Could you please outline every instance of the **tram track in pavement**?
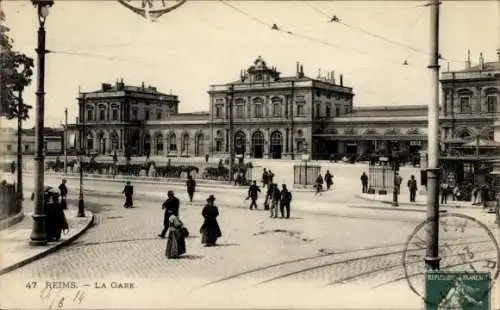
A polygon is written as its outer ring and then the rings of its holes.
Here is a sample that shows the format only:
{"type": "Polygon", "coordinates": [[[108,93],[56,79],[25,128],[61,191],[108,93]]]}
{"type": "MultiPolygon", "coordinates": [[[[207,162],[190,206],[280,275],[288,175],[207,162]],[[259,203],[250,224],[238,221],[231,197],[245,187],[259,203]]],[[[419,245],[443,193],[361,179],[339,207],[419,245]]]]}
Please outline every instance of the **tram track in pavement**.
{"type": "MultiPolygon", "coordinates": [[[[259,273],[268,272],[272,270],[278,271],[291,266],[292,271],[254,283],[253,286],[257,286],[276,281],[307,273],[319,271],[326,268],[340,266],[341,270],[346,265],[357,263],[363,265],[368,265],[371,260],[392,256],[399,258],[396,265],[401,266],[401,255],[405,250],[389,251],[357,257],[338,259],[340,255],[345,256],[367,251],[386,249],[406,245],[403,243],[399,244],[392,244],[381,246],[359,249],[338,253],[331,253],[320,255],[316,255],[282,262],[261,267],[230,275],[220,279],[209,282],[198,288],[199,289],[218,284],[227,283],[230,281],[242,279],[246,277],[256,277],[259,273]],[[307,264],[313,263],[315,265],[306,267],[300,266],[303,262],[307,264]],[[328,261],[333,255],[337,256],[334,261],[328,261]],[[327,260],[326,262],[315,264],[318,260],[327,260]]],[[[483,243],[489,242],[485,240],[483,235],[481,241],[471,242],[468,244],[483,243]]],[[[456,246],[463,245],[463,242],[450,244],[450,246],[456,246]]],[[[461,240],[464,238],[449,238],[445,240],[461,240]]],[[[420,251],[423,249],[413,249],[406,252],[420,251]]]]}

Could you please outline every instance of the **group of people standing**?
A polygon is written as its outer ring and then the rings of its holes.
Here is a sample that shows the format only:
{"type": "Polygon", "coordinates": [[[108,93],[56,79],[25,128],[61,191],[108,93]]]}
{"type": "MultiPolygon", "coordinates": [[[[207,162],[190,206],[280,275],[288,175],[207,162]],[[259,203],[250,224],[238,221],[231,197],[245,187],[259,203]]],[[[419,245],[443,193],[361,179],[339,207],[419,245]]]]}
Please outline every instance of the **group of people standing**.
{"type": "MultiPolygon", "coordinates": [[[[179,213],[180,209],[180,200],[175,196],[173,191],[169,190],[167,194],[167,200],[161,205],[164,212],[163,229],[158,236],[161,238],[167,238],[166,253],[165,253],[168,258],[179,258],[182,254],[186,253],[186,245],[185,238],[189,237],[189,232],[186,226],[180,219],[179,213]]],[[[201,213],[204,219],[202,226],[200,227],[201,239],[202,244],[210,247],[215,245],[218,238],[222,236],[222,233],[217,221],[219,214],[218,208],[215,204],[215,197],[211,194],[207,199],[204,207],[201,213]]],[[[193,197],[194,189],[190,192],[188,188],[189,197],[191,202],[193,197]]]]}
{"type": "MultiPolygon", "coordinates": [[[[268,186],[267,187],[267,191],[264,203],[264,210],[270,210],[270,218],[278,218],[278,207],[281,213],[281,218],[290,218],[290,206],[292,199],[292,194],[284,183],[280,191],[278,184],[274,183],[263,183],[264,187],[268,186]]],[[[251,199],[249,210],[258,209],[257,203],[258,195],[261,191],[255,179],[250,187],[249,187],[247,199],[251,199]]]]}
{"type": "Polygon", "coordinates": [[[325,174],[324,179],[320,173],[316,179],[314,187],[315,187],[316,191],[315,190],[315,195],[321,195],[321,194],[323,190],[323,185],[325,182],[327,186],[327,190],[331,190],[330,189],[333,184],[333,176],[328,169],[327,172],[325,174]]]}

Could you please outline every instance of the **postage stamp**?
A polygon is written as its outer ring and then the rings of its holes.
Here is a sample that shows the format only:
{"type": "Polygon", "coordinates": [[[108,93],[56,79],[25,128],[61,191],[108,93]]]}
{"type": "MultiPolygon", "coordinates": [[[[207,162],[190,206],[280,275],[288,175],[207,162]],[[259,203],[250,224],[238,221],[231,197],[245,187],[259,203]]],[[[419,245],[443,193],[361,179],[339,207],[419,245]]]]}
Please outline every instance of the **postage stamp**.
{"type": "Polygon", "coordinates": [[[491,272],[477,272],[471,273],[467,271],[459,272],[428,272],[426,275],[426,310],[455,309],[486,310],[491,310],[491,272]]]}
{"type": "Polygon", "coordinates": [[[493,286],[493,281],[497,279],[499,274],[500,250],[497,240],[491,231],[485,224],[473,217],[467,215],[454,213],[440,214],[439,239],[439,251],[440,263],[439,270],[435,271],[428,270],[425,264],[429,226],[435,219],[428,219],[418,225],[408,239],[403,252],[402,261],[406,280],[411,290],[423,299],[426,305],[426,309],[463,309],[461,308],[449,308],[446,303],[468,302],[466,309],[489,309],[476,307],[489,307],[491,303],[491,290],[493,286]],[[454,295],[460,292],[468,292],[467,297],[454,295]],[[474,300],[482,302],[470,308],[474,300]]]}

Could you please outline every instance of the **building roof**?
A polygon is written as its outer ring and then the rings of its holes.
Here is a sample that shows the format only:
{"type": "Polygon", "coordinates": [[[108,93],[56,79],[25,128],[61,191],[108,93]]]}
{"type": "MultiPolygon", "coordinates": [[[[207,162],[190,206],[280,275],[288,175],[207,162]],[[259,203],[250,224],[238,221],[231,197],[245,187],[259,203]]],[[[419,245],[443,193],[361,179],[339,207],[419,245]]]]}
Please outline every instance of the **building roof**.
{"type": "Polygon", "coordinates": [[[158,91],[156,87],[150,85],[146,86],[144,83],[140,86],[133,86],[124,84],[123,80],[115,82],[115,84],[107,83],[102,83],[101,88],[93,91],[87,92],[81,92],[86,94],[95,93],[101,93],[126,91],[139,93],[152,94],[166,96],[175,96],[177,95],[163,93],[158,91]]]}
{"type": "Polygon", "coordinates": [[[466,72],[485,71],[496,71],[500,70],[500,61],[496,61],[496,62],[485,62],[482,70],[480,65],[472,66],[472,67],[457,71],[458,72],[466,72]]]}
{"type": "Polygon", "coordinates": [[[408,105],[406,106],[383,106],[365,107],[361,107],[353,108],[352,112],[344,116],[346,117],[396,117],[405,116],[427,116],[428,107],[425,105],[408,105]]]}

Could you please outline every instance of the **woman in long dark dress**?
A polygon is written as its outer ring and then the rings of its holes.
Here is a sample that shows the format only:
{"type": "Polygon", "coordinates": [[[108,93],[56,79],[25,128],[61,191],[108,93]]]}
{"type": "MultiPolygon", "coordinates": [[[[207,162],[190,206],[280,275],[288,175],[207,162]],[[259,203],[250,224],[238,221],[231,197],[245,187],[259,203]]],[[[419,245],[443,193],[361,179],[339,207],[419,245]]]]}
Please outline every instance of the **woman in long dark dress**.
{"type": "Polygon", "coordinates": [[[200,233],[202,234],[202,244],[205,244],[207,246],[211,246],[215,245],[218,238],[222,236],[222,234],[216,218],[218,217],[219,213],[218,208],[214,205],[215,197],[212,195],[210,195],[207,200],[207,204],[205,206],[202,211],[202,215],[204,218],[204,222],[200,229],[200,233]]]}
{"type": "Polygon", "coordinates": [[[46,229],[47,237],[48,241],[59,241],[61,236],[61,232],[69,230],[69,226],[63,210],[63,207],[59,201],[59,193],[54,189],[50,189],[44,192],[44,202],[46,210],[46,229]]]}
{"type": "Polygon", "coordinates": [[[167,232],[167,239],[166,256],[169,258],[179,258],[182,254],[186,253],[186,248],[185,237],[183,233],[183,229],[184,225],[177,216],[170,212],[169,220],[169,226],[167,232]]]}

